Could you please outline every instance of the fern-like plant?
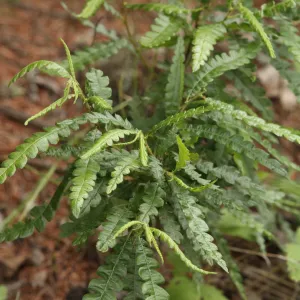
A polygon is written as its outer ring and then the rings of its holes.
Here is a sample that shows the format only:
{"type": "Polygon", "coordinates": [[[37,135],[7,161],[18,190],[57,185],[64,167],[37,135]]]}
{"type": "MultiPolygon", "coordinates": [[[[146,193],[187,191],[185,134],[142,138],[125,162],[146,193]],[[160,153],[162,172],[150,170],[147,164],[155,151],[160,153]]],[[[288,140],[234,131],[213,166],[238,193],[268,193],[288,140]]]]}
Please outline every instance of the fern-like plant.
{"type": "MultiPolygon", "coordinates": [[[[277,150],[278,137],[300,144],[300,132],[273,123],[272,103],[266,96],[264,90],[255,79],[255,64],[265,53],[272,64],[280,66],[282,74],[297,74],[299,59],[299,40],[295,10],[299,10],[299,4],[289,0],[264,5],[259,9],[250,6],[250,1],[224,1],[218,6],[200,4],[193,7],[196,1],[172,1],[168,3],[124,4],[120,10],[103,0],[87,0],[82,12],[70,14],[84,24],[111,40],[71,52],[62,40],[67,58],[63,62],[37,61],[23,68],[10,82],[13,83],[35,68],[47,75],[62,77],[66,82],[61,98],[28,119],[25,124],[61,107],[67,100],[81,101],[85,113],[73,119],[63,120],[28,138],[12,152],[0,166],[0,183],[4,182],[20,168],[24,168],[30,159],[49,156],[68,161],[68,169],[49,203],[34,208],[25,221],[3,226],[0,233],[0,242],[11,241],[31,235],[35,229],[42,231],[53,218],[63,195],[67,195],[70,211],[69,220],[61,226],[62,236],[75,235],[73,245],[87,244],[91,235],[98,234],[96,247],[99,252],[107,252],[105,263],[96,271],[99,276],[89,283],[89,292],[83,299],[113,300],[122,297],[127,300],[135,299],[158,300],[170,299],[165,287],[168,283],[157,268],[165,261],[166,245],[171,249],[193,274],[212,275],[216,272],[228,272],[242,298],[247,299],[240,270],[231,253],[219,221],[228,215],[251,229],[264,256],[266,241],[277,244],[278,220],[283,218],[282,211],[299,215],[299,200],[291,189],[282,184],[273,185],[271,181],[287,182],[292,170],[300,171],[300,167],[277,150]],[[132,76],[133,85],[124,92],[120,83],[118,97],[113,97],[108,77],[94,65],[97,61],[117,54],[122,47],[133,53],[144,80],[132,76]],[[149,32],[136,39],[129,30],[128,19],[132,10],[158,13],[149,32]],[[101,9],[122,21],[127,35],[121,38],[114,32],[95,24],[89,19],[101,9]],[[160,51],[156,61],[151,63],[147,58],[148,52],[160,51]],[[84,83],[76,78],[78,70],[86,70],[84,83]],[[272,224],[265,222],[265,211],[272,215],[272,224]],[[234,89],[227,89],[226,84],[234,84],[234,89]]],[[[201,286],[202,282],[196,275],[194,281],[201,286]]],[[[294,80],[290,87],[298,88],[294,80]]],[[[293,279],[300,280],[293,271],[293,279]]]]}

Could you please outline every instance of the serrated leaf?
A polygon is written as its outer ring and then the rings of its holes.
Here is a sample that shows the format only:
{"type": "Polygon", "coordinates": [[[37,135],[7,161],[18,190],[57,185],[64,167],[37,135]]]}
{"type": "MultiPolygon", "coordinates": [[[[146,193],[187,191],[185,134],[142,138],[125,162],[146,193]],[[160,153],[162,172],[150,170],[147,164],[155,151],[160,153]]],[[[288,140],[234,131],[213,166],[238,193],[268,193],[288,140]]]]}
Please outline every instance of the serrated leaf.
{"type": "Polygon", "coordinates": [[[182,21],[178,19],[171,17],[161,15],[155,19],[154,23],[151,27],[151,31],[147,32],[144,37],[141,38],[140,43],[141,43],[143,47],[150,48],[159,47],[163,45],[173,37],[178,31],[181,27],[182,25],[182,21]]]}
{"type": "Polygon", "coordinates": [[[122,206],[118,206],[111,209],[108,213],[107,220],[102,224],[103,229],[100,233],[98,239],[97,245],[97,249],[102,252],[106,252],[116,244],[115,237],[114,237],[116,232],[124,225],[129,222],[131,217],[132,217],[132,214],[126,207],[122,206]]]}
{"type": "Polygon", "coordinates": [[[111,177],[112,177],[108,183],[107,190],[106,189],[107,194],[109,194],[117,188],[117,185],[124,181],[124,175],[128,175],[131,171],[131,170],[135,170],[139,168],[140,166],[136,156],[134,155],[129,155],[131,156],[124,157],[119,160],[114,170],[111,175],[111,177]]]}
{"type": "Polygon", "coordinates": [[[223,53],[214,57],[208,61],[204,67],[194,74],[190,83],[188,84],[193,86],[188,92],[188,97],[193,96],[198,93],[216,78],[222,75],[227,71],[236,69],[244,65],[249,63],[251,59],[255,57],[257,53],[259,48],[255,45],[249,45],[247,49],[241,49],[238,51],[231,50],[229,54],[223,53]]]}
{"type": "Polygon", "coordinates": [[[83,205],[84,200],[88,197],[89,192],[93,190],[97,176],[97,174],[100,170],[100,166],[97,161],[91,158],[85,160],[81,159],[78,159],[75,164],[75,168],[73,172],[72,185],[70,189],[71,191],[70,196],[72,212],[75,217],[78,218],[81,212],[81,209],[83,205]]]}
{"type": "Polygon", "coordinates": [[[165,204],[163,199],[166,195],[164,191],[160,186],[159,183],[151,183],[146,186],[145,193],[143,197],[142,198],[143,203],[140,205],[139,210],[141,214],[140,213],[139,220],[142,222],[149,223],[150,219],[150,217],[159,215],[158,214],[158,212],[157,208],[161,207],[165,204]]]}
{"type": "Polygon", "coordinates": [[[90,71],[86,73],[86,76],[88,84],[90,89],[93,96],[98,96],[106,100],[110,98],[112,94],[112,90],[111,89],[108,85],[109,85],[109,79],[107,76],[103,76],[103,72],[100,70],[95,69],[91,69],[90,71]]]}
{"type": "Polygon", "coordinates": [[[15,82],[29,72],[35,69],[38,69],[45,73],[49,75],[62,77],[67,78],[71,78],[71,76],[65,68],[64,68],[60,65],[54,62],[45,60],[39,60],[41,61],[37,61],[30,64],[25,67],[12,78],[9,84],[10,85],[15,82]]]}
{"type": "Polygon", "coordinates": [[[113,129],[103,134],[93,146],[81,156],[82,159],[86,159],[98,152],[102,150],[105,146],[112,146],[113,142],[117,142],[120,138],[124,138],[125,135],[135,134],[138,132],[135,130],[117,129],[113,129]]]}
{"type": "Polygon", "coordinates": [[[226,28],[221,24],[216,23],[211,25],[201,26],[196,30],[194,35],[192,53],[193,51],[193,62],[192,67],[194,72],[198,71],[202,65],[204,65],[206,60],[208,59],[210,53],[213,49],[213,47],[218,39],[222,37],[226,32],[226,28]]]}
{"type": "Polygon", "coordinates": [[[142,286],[142,292],[146,300],[168,300],[169,296],[167,292],[161,287],[158,285],[163,283],[164,279],[162,275],[155,270],[154,270],[158,265],[157,261],[151,257],[153,254],[151,250],[145,246],[145,242],[140,238],[138,238],[138,250],[137,265],[139,268],[139,275],[144,282],[142,286]]]}
{"type": "Polygon", "coordinates": [[[53,103],[33,116],[26,120],[25,125],[28,125],[29,122],[45,115],[50,111],[54,110],[57,108],[62,106],[67,100],[71,99],[74,95],[69,95],[70,87],[70,83],[68,83],[64,91],[64,93],[63,97],[57,100],[53,103]]]}

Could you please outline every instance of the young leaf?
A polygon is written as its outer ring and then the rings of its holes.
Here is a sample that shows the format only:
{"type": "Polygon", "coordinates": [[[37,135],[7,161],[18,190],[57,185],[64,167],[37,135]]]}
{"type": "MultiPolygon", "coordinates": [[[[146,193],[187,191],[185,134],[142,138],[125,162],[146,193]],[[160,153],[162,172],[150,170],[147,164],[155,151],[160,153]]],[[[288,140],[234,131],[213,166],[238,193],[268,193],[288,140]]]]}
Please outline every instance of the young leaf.
{"type": "Polygon", "coordinates": [[[68,47],[65,42],[61,39],[61,41],[63,44],[66,54],[68,62],[70,73],[72,76],[74,80],[76,80],[74,68],[71,56],[70,51],[68,47]]]}
{"type": "Polygon", "coordinates": [[[185,167],[188,161],[189,163],[190,159],[190,153],[188,149],[183,142],[179,136],[178,135],[176,136],[177,142],[177,143],[179,151],[179,155],[178,160],[176,164],[176,168],[175,171],[177,171],[185,167]]]}
{"type": "Polygon", "coordinates": [[[185,70],[184,61],[184,42],[182,37],[178,37],[178,40],[170,69],[170,72],[168,76],[168,82],[166,86],[165,103],[165,109],[167,115],[172,115],[178,111],[182,100],[184,85],[184,68],[185,70]]]}
{"type": "Polygon", "coordinates": [[[148,166],[148,155],[146,147],[146,142],[144,136],[144,135],[141,130],[139,135],[140,147],[139,151],[141,163],[144,167],[148,166]]]}
{"type": "Polygon", "coordinates": [[[192,263],[184,254],[180,249],[177,244],[173,241],[171,237],[166,234],[166,233],[161,231],[158,229],[154,228],[150,228],[152,232],[153,232],[155,236],[159,237],[162,241],[166,242],[171,249],[174,249],[175,252],[186,265],[189,268],[194,271],[198,272],[202,274],[216,274],[213,272],[209,272],[199,268],[192,263]]]}
{"type": "Polygon", "coordinates": [[[173,37],[178,31],[181,27],[182,25],[182,21],[173,17],[163,16],[165,15],[161,15],[155,19],[154,23],[151,27],[151,31],[147,32],[145,36],[141,38],[140,43],[141,43],[143,47],[150,48],[159,47],[163,45],[173,37]]]}
{"type": "Polygon", "coordinates": [[[87,99],[87,100],[89,104],[93,107],[93,110],[97,112],[101,112],[105,110],[112,110],[112,106],[107,101],[102,98],[98,96],[92,96],[87,99]]]}
{"type": "Polygon", "coordinates": [[[49,75],[62,77],[65,78],[71,78],[71,76],[67,70],[57,63],[45,60],[39,60],[41,61],[37,61],[30,64],[25,67],[12,78],[9,84],[10,85],[15,82],[29,72],[35,69],[38,69],[45,73],[49,75]]]}
{"type": "Polygon", "coordinates": [[[88,72],[86,73],[87,83],[89,88],[87,92],[91,92],[89,96],[97,96],[107,100],[112,96],[112,91],[110,87],[108,86],[109,84],[109,79],[107,76],[103,76],[103,72],[101,70],[93,69],[93,68],[88,72]]]}
{"type": "Polygon", "coordinates": [[[270,55],[272,58],[276,58],[275,52],[273,48],[272,44],[263,27],[260,23],[256,18],[252,11],[246,7],[241,4],[240,3],[238,7],[242,15],[250,24],[257,33],[258,33],[265,44],[268,50],[270,55]]]}
{"type": "Polygon", "coordinates": [[[54,110],[57,108],[62,106],[65,102],[75,96],[73,95],[69,95],[71,81],[70,83],[69,81],[64,91],[64,93],[63,97],[57,100],[53,103],[33,116],[26,120],[25,125],[28,125],[29,122],[45,115],[50,111],[54,110]]]}
{"type": "Polygon", "coordinates": [[[221,38],[226,32],[226,28],[221,24],[217,23],[212,25],[200,26],[195,32],[193,42],[193,50],[192,48],[193,56],[193,62],[192,67],[194,72],[198,71],[202,65],[204,65],[206,60],[207,60],[210,53],[213,49],[214,44],[216,43],[217,39],[221,38]]]}
{"type": "Polygon", "coordinates": [[[86,159],[98,152],[102,150],[105,146],[112,146],[113,142],[117,142],[120,138],[124,138],[125,135],[135,134],[138,132],[135,130],[117,129],[113,129],[103,134],[93,146],[81,156],[82,159],[86,159]]]}
{"type": "Polygon", "coordinates": [[[99,8],[104,2],[104,0],[86,0],[86,2],[85,6],[80,14],[77,15],[78,19],[79,18],[87,19],[91,17],[96,13],[99,8]]]}

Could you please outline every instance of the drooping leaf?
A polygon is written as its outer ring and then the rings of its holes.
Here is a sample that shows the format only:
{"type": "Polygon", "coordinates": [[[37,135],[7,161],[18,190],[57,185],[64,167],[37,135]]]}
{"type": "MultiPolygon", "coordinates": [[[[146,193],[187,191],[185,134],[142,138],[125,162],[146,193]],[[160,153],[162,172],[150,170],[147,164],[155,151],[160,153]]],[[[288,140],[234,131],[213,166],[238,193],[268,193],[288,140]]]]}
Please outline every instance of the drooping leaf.
{"type": "Polygon", "coordinates": [[[271,57],[274,58],[276,57],[275,52],[273,48],[272,44],[264,29],[262,25],[257,19],[251,10],[244,6],[240,3],[238,7],[242,15],[250,24],[253,28],[260,36],[262,40],[265,44],[268,50],[271,57]]]}
{"type": "Polygon", "coordinates": [[[9,85],[15,82],[29,72],[35,69],[38,69],[45,73],[49,75],[62,77],[65,78],[71,78],[71,74],[69,74],[67,70],[60,65],[54,62],[45,60],[39,60],[41,61],[37,61],[30,64],[25,67],[12,78],[9,84],[9,85]]]}
{"type": "Polygon", "coordinates": [[[103,134],[93,146],[81,156],[82,159],[86,159],[90,157],[101,150],[108,145],[108,146],[112,146],[114,142],[118,142],[120,138],[124,138],[125,135],[136,134],[137,134],[137,130],[117,129],[113,129],[103,134]]]}

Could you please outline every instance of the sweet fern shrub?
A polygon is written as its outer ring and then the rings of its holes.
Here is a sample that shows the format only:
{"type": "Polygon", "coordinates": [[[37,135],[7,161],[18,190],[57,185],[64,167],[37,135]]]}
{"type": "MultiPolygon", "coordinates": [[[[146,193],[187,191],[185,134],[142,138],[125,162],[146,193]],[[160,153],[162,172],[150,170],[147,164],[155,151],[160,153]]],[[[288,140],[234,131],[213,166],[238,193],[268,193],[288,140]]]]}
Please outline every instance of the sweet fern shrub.
{"type": "MultiPolygon", "coordinates": [[[[294,0],[273,1],[256,8],[251,1],[171,1],[167,3],[125,4],[117,9],[109,1],[88,0],[80,13],[72,12],[64,6],[75,18],[108,40],[71,53],[63,41],[67,59],[63,62],[37,61],[23,68],[10,82],[13,83],[35,68],[48,75],[64,77],[65,87],[62,97],[26,121],[25,125],[70,101],[82,101],[85,113],[72,119],[63,120],[28,138],[1,164],[0,179],[2,184],[34,158],[54,157],[68,162],[69,166],[50,202],[33,208],[25,221],[5,226],[0,234],[0,242],[11,241],[30,236],[37,229],[40,233],[54,217],[62,197],[66,194],[70,208],[69,220],[61,226],[62,237],[75,236],[73,246],[86,244],[91,235],[98,235],[97,251],[108,253],[95,278],[89,284],[89,292],[83,299],[115,299],[123,294],[123,299],[164,300],[170,297],[161,271],[167,253],[173,251],[192,272],[194,283],[200,291],[205,275],[227,271],[242,298],[246,299],[242,275],[231,253],[220,222],[227,216],[231,222],[251,229],[251,234],[260,247],[262,256],[266,255],[266,242],[277,244],[284,255],[286,247],[279,243],[276,234],[281,231],[288,232],[292,243],[294,234],[281,211],[299,215],[298,185],[290,179],[293,171],[299,171],[300,167],[278,152],[278,145],[280,137],[300,145],[300,133],[273,123],[272,103],[266,96],[255,76],[257,64],[271,63],[289,83],[289,87],[296,95],[300,95],[297,82],[300,56],[298,31],[294,24],[298,24],[299,7],[294,0]],[[124,92],[121,78],[118,85],[117,97],[113,99],[108,77],[97,66],[97,62],[125,50],[134,57],[133,72],[124,71],[125,77],[130,76],[131,86],[124,92]],[[132,34],[128,21],[132,10],[144,14],[157,15],[149,31],[141,37],[132,34]],[[98,12],[111,15],[123,22],[126,35],[122,37],[114,31],[93,23],[93,16],[98,12]],[[78,82],[77,71],[84,72],[86,80],[78,82]],[[294,184],[295,188],[286,188],[288,184],[294,184]]],[[[300,279],[299,273],[293,276],[296,281],[300,279]]]]}

